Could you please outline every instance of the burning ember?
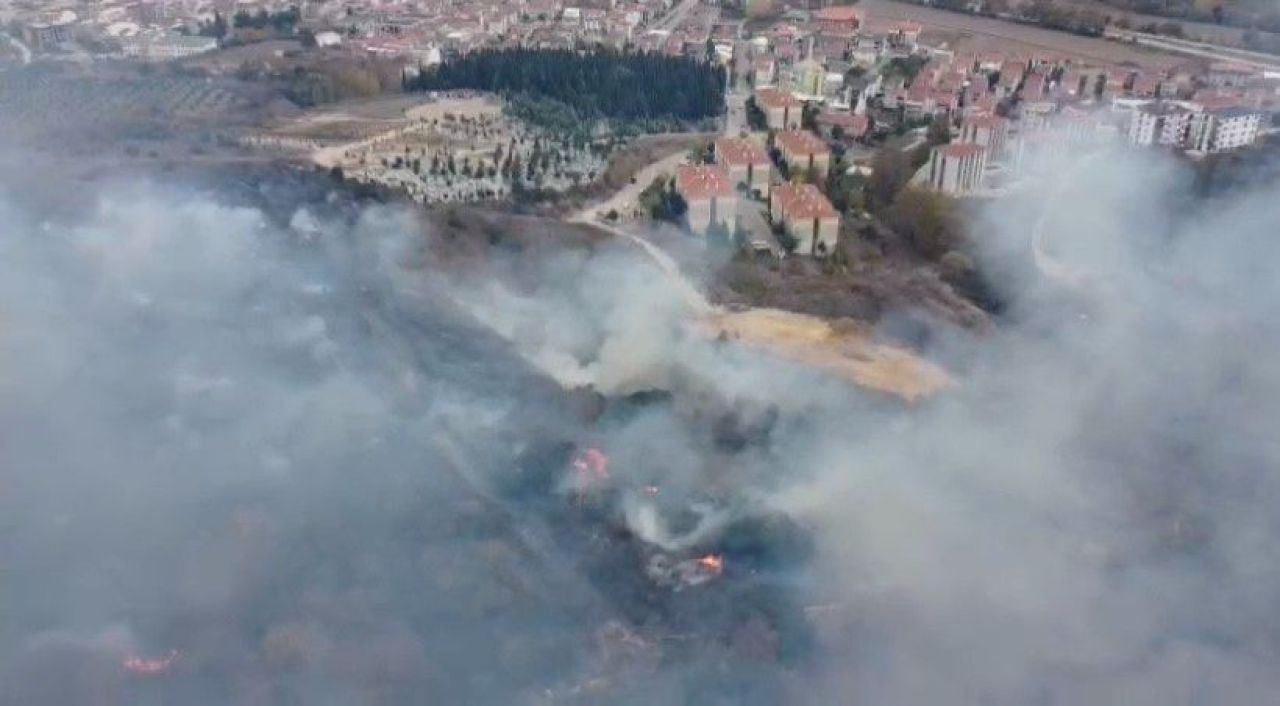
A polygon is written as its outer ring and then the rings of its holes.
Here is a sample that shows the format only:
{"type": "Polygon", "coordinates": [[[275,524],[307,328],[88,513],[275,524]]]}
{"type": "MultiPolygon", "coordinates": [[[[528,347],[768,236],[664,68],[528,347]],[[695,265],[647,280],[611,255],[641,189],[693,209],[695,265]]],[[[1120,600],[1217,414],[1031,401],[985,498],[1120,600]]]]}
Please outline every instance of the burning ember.
{"type": "Polygon", "coordinates": [[[722,572],[723,568],[723,560],[720,555],[712,554],[708,554],[697,559],[696,562],[699,568],[714,574],[718,574],[722,572]]]}
{"type": "Polygon", "coordinates": [[[646,572],[650,579],[659,585],[678,591],[706,583],[722,574],[724,567],[723,557],[714,553],[677,562],[662,554],[655,554],[649,561],[646,567],[646,572]]]}
{"type": "Polygon", "coordinates": [[[173,666],[179,655],[176,650],[171,650],[166,656],[158,658],[148,658],[131,655],[122,662],[123,669],[133,674],[145,676],[152,676],[164,674],[173,666]]]}

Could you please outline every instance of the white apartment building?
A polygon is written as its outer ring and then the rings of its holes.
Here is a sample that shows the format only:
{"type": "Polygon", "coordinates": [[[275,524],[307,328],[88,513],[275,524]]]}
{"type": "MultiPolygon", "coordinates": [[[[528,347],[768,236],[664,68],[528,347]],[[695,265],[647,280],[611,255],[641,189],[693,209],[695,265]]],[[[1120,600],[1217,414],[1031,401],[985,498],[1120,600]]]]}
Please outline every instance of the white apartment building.
{"type": "Polygon", "coordinates": [[[1251,145],[1256,141],[1262,122],[1262,116],[1260,112],[1246,108],[1228,108],[1220,110],[1206,111],[1195,114],[1191,120],[1187,145],[1188,149],[1211,153],[1227,151],[1251,145]]]}
{"type": "Polygon", "coordinates": [[[981,145],[970,143],[952,143],[934,148],[931,154],[928,176],[928,185],[934,190],[955,195],[972,192],[980,188],[984,171],[986,167],[988,150],[981,145]]]}
{"type": "Polygon", "coordinates": [[[1190,111],[1175,105],[1164,103],[1153,103],[1141,107],[1133,111],[1129,128],[1129,140],[1131,144],[1139,146],[1181,146],[1186,141],[1192,117],[1190,111]]]}

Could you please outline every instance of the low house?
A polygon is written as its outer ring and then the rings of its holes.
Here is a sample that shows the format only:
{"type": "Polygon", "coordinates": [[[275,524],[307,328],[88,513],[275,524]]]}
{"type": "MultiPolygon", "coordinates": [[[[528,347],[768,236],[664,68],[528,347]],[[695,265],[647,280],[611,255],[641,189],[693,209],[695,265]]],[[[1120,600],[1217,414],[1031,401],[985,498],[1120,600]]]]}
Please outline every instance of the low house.
{"type": "Polygon", "coordinates": [[[782,228],[795,243],[794,252],[798,254],[824,256],[833,253],[838,241],[840,220],[838,212],[817,187],[811,184],[783,184],[774,188],[770,196],[769,213],[771,220],[782,228]]]}
{"type": "Polygon", "coordinates": [[[731,183],[736,187],[740,185],[761,195],[768,194],[772,168],[772,164],[765,150],[760,144],[749,138],[725,138],[716,141],[714,148],[716,162],[727,170],[731,183]]]}
{"type": "Polygon", "coordinates": [[[772,130],[790,130],[799,128],[801,124],[804,103],[789,92],[774,88],[764,87],[756,90],[754,96],[757,107],[762,111],[765,117],[766,126],[772,130]]]}
{"type": "Polygon", "coordinates": [[[773,142],[781,154],[783,161],[791,172],[805,175],[812,173],[815,178],[821,179],[825,178],[830,166],[830,149],[826,142],[807,130],[791,130],[777,133],[773,142]]]}
{"type": "Polygon", "coordinates": [[[730,234],[736,226],[737,198],[728,170],[721,166],[695,165],[683,165],[676,170],[676,190],[687,203],[687,220],[690,230],[697,234],[705,234],[714,227],[722,228],[730,234]]]}

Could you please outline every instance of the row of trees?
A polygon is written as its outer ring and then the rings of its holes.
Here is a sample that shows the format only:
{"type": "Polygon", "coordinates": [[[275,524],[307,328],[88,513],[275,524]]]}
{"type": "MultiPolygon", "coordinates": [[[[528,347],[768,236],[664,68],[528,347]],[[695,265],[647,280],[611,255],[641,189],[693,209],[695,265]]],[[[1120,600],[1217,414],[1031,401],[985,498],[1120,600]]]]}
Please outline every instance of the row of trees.
{"type": "MultiPolygon", "coordinates": [[[[292,36],[301,18],[301,13],[297,6],[291,6],[285,10],[270,12],[260,8],[255,14],[242,9],[233,15],[231,26],[238,30],[249,32],[255,31],[259,34],[272,33],[278,36],[292,36]]],[[[198,31],[200,35],[212,37],[222,40],[227,38],[230,30],[227,20],[220,12],[215,11],[212,20],[201,24],[198,31]]]]}
{"type": "Polygon", "coordinates": [[[507,96],[523,96],[543,101],[532,108],[544,112],[557,112],[556,121],[593,122],[602,119],[626,121],[673,120],[693,122],[724,114],[724,69],[707,62],[649,52],[620,51],[607,48],[584,51],[515,48],[478,50],[405,81],[407,90],[440,90],[471,89],[488,91],[507,96]],[[548,107],[544,101],[552,101],[560,106],[548,107]]]}

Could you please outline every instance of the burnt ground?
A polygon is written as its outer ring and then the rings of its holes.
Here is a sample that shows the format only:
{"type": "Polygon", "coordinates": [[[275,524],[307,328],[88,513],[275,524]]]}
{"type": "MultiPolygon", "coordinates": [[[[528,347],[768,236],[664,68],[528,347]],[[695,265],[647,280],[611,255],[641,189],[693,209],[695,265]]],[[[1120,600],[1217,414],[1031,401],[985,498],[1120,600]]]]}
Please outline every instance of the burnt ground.
{"type": "MultiPolygon", "coordinates": [[[[172,496],[129,516],[111,503],[70,516],[55,526],[35,509],[14,513],[2,536],[16,577],[5,600],[21,616],[0,639],[0,704],[165,703],[210,704],[315,703],[323,698],[383,704],[454,703],[779,703],[809,657],[812,627],[803,611],[807,531],[784,516],[753,507],[742,495],[756,480],[736,468],[744,454],[762,454],[777,414],[659,393],[619,399],[563,390],[530,368],[503,342],[440,299],[400,297],[363,263],[360,244],[341,240],[319,250],[285,227],[302,204],[323,218],[354,222],[366,204],[317,172],[271,167],[255,169],[176,169],[163,174],[167,187],[189,186],[228,204],[259,207],[286,238],[281,249],[301,269],[330,284],[323,294],[300,295],[277,281],[254,293],[265,307],[226,323],[225,350],[202,355],[251,356],[270,381],[307,386],[334,365],[395,406],[396,414],[379,425],[378,444],[322,451],[301,446],[293,451],[306,482],[202,485],[197,479],[256,462],[256,449],[241,449],[236,418],[250,414],[258,390],[211,407],[199,398],[184,406],[132,404],[120,433],[141,452],[129,474],[87,478],[81,491],[106,496],[138,484],[172,496]],[[689,447],[720,472],[674,482],[674,470],[633,458],[617,459],[611,475],[583,480],[574,463],[588,444],[604,447],[639,414],[673,415],[689,447]],[[63,605],[83,600],[76,586],[94,585],[110,576],[111,590],[93,600],[129,630],[143,655],[181,655],[162,675],[130,675],[114,642],[62,637],[63,605]],[[266,345],[258,312],[280,306],[322,317],[335,347],[325,360],[308,362],[266,345]],[[715,509],[732,520],[687,546],[666,551],[634,536],[622,512],[625,499],[646,496],[678,533],[715,509]],[[189,417],[205,453],[151,469],[147,449],[166,446],[156,415],[189,417]],[[502,412],[478,426],[466,414],[427,418],[432,395],[502,412]],[[221,587],[192,603],[189,590],[205,584],[221,587]],[[696,559],[710,554],[724,563],[722,568],[702,569],[696,559]],[[423,382],[405,387],[406,372],[423,382]]],[[[557,247],[595,248],[600,235],[540,219],[461,209],[430,213],[423,219],[451,263],[507,277],[516,263],[557,247]]],[[[167,389],[168,350],[205,324],[180,318],[141,329],[133,345],[152,352],[107,369],[86,365],[71,390],[167,389]]],[[[85,190],[80,210],[64,211],[55,195],[29,206],[51,218],[77,221],[90,211],[85,190]]],[[[36,415],[22,424],[33,438],[56,431],[61,421],[36,415]]],[[[106,311],[131,328],[134,313],[106,311]]],[[[112,357],[111,342],[103,341],[94,355],[112,357]]],[[[430,251],[423,267],[440,265],[430,251]]]]}

